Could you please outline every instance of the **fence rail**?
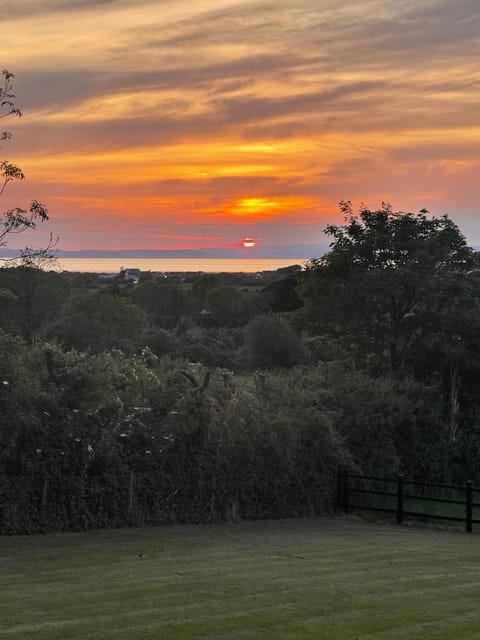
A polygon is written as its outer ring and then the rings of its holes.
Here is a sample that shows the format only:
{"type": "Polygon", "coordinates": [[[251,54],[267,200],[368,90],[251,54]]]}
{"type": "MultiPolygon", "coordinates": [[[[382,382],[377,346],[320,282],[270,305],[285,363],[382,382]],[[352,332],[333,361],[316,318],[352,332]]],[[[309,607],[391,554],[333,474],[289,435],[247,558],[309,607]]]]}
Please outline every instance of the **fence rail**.
{"type": "Polygon", "coordinates": [[[474,501],[474,493],[480,494],[480,488],[474,487],[472,481],[468,480],[464,485],[433,483],[427,483],[405,479],[400,475],[394,478],[390,477],[363,475],[350,473],[346,470],[341,470],[338,475],[337,496],[337,507],[347,513],[357,510],[388,513],[396,515],[396,521],[400,524],[409,518],[427,518],[456,522],[464,522],[467,533],[472,533],[474,524],[480,524],[480,511],[478,519],[473,516],[475,508],[480,509],[480,502],[474,501]],[[433,513],[426,510],[427,504],[440,505],[454,505],[458,515],[451,513],[433,513]],[[433,490],[456,493],[456,497],[448,497],[432,495],[433,490]],[[405,507],[406,503],[415,501],[424,507],[423,511],[405,507]],[[423,489],[423,493],[414,493],[416,486],[423,489]],[[377,502],[370,500],[370,496],[376,497],[377,502]],[[408,492],[404,491],[407,486],[411,488],[408,492]],[[458,513],[461,508],[462,514],[458,513]]]}

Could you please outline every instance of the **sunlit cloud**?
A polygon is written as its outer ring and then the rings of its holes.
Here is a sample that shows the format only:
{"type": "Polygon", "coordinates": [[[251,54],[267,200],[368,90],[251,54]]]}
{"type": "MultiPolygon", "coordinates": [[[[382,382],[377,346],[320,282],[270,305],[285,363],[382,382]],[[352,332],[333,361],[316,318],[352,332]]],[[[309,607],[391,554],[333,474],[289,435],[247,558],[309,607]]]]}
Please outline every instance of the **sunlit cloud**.
{"type": "Polygon", "coordinates": [[[192,246],[226,246],[238,237],[262,237],[262,244],[312,243],[311,226],[317,225],[319,243],[323,224],[340,220],[336,202],[344,198],[374,206],[389,199],[395,208],[412,211],[427,205],[434,213],[449,212],[474,242],[480,242],[480,218],[476,215],[480,141],[477,106],[480,96],[480,73],[475,55],[480,27],[480,8],[475,0],[430,0],[400,3],[389,0],[360,0],[348,3],[326,0],[271,1],[231,0],[174,1],[134,0],[26,0],[14,10],[0,0],[3,19],[3,65],[16,73],[15,90],[26,118],[10,123],[15,138],[1,151],[23,167],[29,180],[9,192],[3,203],[8,206],[36,196],[48,202],[64,248],[85,246],[147,246],[152,235],[163,246],[183,246],[191,239],[192,246]]]}

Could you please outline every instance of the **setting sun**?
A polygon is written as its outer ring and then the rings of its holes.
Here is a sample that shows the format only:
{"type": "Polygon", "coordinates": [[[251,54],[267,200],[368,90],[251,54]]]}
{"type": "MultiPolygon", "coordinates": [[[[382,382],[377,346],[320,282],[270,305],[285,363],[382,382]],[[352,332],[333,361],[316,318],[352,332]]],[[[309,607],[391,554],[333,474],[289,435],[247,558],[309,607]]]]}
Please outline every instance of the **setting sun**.
{"type": "Polygon", "coordinates": [[[242,242],[244,248],[253,248],[257,246],[257,242],[254,239],[250,238],[245,238],[242,242]]]}

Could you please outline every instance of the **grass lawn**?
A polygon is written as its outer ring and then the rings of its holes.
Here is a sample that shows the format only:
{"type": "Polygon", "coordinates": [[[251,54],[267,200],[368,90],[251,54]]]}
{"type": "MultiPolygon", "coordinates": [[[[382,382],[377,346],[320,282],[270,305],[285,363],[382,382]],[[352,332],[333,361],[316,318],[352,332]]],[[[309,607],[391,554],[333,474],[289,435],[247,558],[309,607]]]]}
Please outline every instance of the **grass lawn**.
{"type": "Polygon", "coordinates": [[[274,521],[208,526],[185,526],[25,537],[0,538],[0,639],[64,640],[109,639],[155,640],[236,639],[264,638],[274,640],[321,639],[480,639],[480,536],[460,532],[372,523],[342,518],[274,521]]]}

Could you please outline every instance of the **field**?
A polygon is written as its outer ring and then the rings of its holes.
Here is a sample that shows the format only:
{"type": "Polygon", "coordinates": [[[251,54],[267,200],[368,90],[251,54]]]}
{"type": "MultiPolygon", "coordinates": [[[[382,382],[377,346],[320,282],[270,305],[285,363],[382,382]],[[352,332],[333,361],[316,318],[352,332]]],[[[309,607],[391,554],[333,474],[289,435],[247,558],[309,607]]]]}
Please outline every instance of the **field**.
{"type": "Polygon", "coordinates": [[[338,517],[207,526],[183,526],[27,537],[0,538],[0,639],[71,640],[177,640],[214,639],[235,640],[255,638],[278,640],[449,639],[480,638],[480,540],[477,535],[431,528],[411,528],[338,517]]]}

